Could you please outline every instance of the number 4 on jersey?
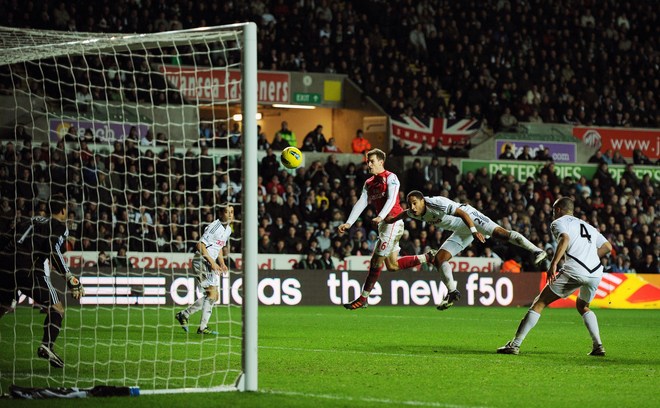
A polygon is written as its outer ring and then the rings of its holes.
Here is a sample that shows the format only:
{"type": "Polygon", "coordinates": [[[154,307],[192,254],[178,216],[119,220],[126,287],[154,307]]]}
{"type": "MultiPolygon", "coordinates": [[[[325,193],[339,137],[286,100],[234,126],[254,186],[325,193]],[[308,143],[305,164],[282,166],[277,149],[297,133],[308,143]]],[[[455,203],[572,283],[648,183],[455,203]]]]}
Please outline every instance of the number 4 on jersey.
{"type": "Polygon", "coordinates": [[[584,224],[580,224],[580,236],[584,238],[587,238],[588,241],[591,242],[591,236],[588,231],[585,225],[584,224]]]}

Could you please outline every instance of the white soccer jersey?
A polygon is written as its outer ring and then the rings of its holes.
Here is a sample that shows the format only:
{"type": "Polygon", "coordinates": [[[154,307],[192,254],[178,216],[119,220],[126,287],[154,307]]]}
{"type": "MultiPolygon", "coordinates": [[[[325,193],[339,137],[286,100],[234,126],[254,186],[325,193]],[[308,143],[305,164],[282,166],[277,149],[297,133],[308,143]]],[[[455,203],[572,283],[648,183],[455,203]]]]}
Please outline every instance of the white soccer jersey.
{"type": "Polygon", "coordinates": [[[598,248],[605,244],[607,240],[598,230],[589,224],[571,215],[565,215],[552,222],[551,226],[551,231],[554,237],[558,240],[561,234],[566,233],[569,237],[569,243],[565,255],[565,260],[562,269],[568,274],[578,276],[597,276],[602,275],[603,270],[598,253],[598,248]]]}
{"type": "Polygon", "coordinates": [[[461,208],[473,221],[478,231],[487,236],[491,236],[494,230],[497,226],[493,221],[470,205],[457,203],[445,197],[439,196],[433,197],[424,197],[426,208],[426,212],[421,216],[415,216],[409,209],[407,212],[408,216],[433,224],[440,228],[457,232],[464,235],[471,235],[469,228],[460,217],[454,216],[456,209],[461,208]]]}
{"type": "Polygon", "coordinates": [[[220,251],[227,243],[231,234],[231,228],[228,226],[223,226],[220,220],[216,220],[205,228],[201,241],[205,245],[210,257],[214,260],[218,258],[220,251]]]}

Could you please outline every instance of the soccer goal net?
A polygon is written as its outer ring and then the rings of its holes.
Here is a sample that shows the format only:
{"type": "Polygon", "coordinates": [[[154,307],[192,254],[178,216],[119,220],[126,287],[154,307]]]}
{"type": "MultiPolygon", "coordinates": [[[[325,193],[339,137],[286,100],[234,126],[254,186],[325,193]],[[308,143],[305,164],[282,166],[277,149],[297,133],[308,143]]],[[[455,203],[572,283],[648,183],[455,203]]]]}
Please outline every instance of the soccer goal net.
{"type": "Polygon", "coordinates": [[[140,386],[141,393],[257,389],[257,286],[256,243],[257,219],[256,24],[245,24],[140,35],[57,32],[0,27],[0,145],[0,193],[3,231],[33,216],[46,215],[50,196],[63,193],[67,201],[69,235],[64,256],[73,274],[79,276],[87,294],[79,302],[69,295],[65,280],[53,271],[51,279],[66,310],[61,329],[53,348],[65,365],[57,369],[37,353],[44,333],[44,310],[23,291],[18,294],[13,311],[0,319],[0,392],[6,393],[11,384],[30,387],[140,386]],[[228,205],[235,209],[230,238],[220,253],[230,273],[219,280],[218,295],[206,327],[200,327],[201,312],[189,311],[187,332],[176,315],[205,295],[191,264],[205,228],[220,217],[228,205]]]}

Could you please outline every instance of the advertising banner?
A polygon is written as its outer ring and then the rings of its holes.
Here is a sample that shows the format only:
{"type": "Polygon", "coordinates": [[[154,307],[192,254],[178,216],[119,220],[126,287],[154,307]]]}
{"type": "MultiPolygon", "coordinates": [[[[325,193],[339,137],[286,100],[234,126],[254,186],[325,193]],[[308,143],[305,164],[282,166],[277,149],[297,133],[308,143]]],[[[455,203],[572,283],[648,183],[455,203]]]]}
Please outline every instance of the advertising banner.
{"type": "Polygon", "coordinates": [[[505,146],[510,145],[512,148],[512,152],[516,158],[521,154],[525,146],[529,147],[530,156],[534,157],[539,150],[542,150],[547,147],[554,162],[559,163],[575,163],[577,158],[576,147],[575,143],[556,142],[517,140],[498,139],[496,142],[495,160],[505,151],[505,146]]]}
{"type": "MultiPolygon", "coordinates": [[[[127,258],[130,268],[141,269],[190,269],[193,253],[165,253],[127,252],[127,258]]],[[[450,262],[454,271],[469,272],[498,272],[502,261],[494,258],[454,257],[450,262]]],[[[257,263],[260,270],[293,270],[298,261],[302,259],[302,255],[289,254],[285,255],[275,254],[259,254],[257,263]]],[[[87,252],[71,251],[64,254],[65,259],[71,269],[78,270],[96,267],[98,258],[98,252],[87,252]]],[[[370,256],[351,256],[343,259],[333,258],[335,270],[368,271],[370,256]]],[[[231,258],[238,268],[242,268],[242,258],[240,254],[230,254],[231,258]]],[[[111,257],[115,256],[115,252],[108,252],[111,257]]]]}
{"type": "MultiPolygon", "coordinates": [[[[461,161],[461,173],[464,174],[469,171],[475,172],[481,168],[486,167],[491,175],[500,170],[504,174],[512,174],[519,181],[524,181],[529,177],[536,179],[539,171],[543,167],[543,162],[515,161],[491,161],[471,160],[465,159],[461,161]]],[[[555,173],[562,179],[565,177],[570,177],[577,180],[584,175],[589,181],[597,171],[597,164],[565,164],[557,163],[555,166],[555,173]]],[[[649,166],[635,165],[634,170],[636,174],[640,179],[646,174],[650,174],[652,182],[660,182],[660,166],[649,166]]],[[[609,165],[608,170],[617,184],[625,170],[625,165],[609,165]]]]}
{"type": "MultiPolygon", "coordinates": [[[[597,291],[596,296],[590,304],[591,307],[602,308],[627,309],[660,309],[660,275],[634,274],[610,273],[612,274],[604,274],[597,291]]],[[[575,307],[576,302],[579,291],[576,292],[564,299],[559,300],[550,305],[552,307],[575,307]]]]}
{"type": "MultiPolygon", "coordinates": [[[[86,294],[80,301],[81,306],[113,305],[124,306],[189,305],[204,294],[200,291],[195,278],[188,269],[119,271],[108,268],[81,271],[81,278],[86,294]]],[[[360,294],[366,272],[330,270],[261,270],[259,274],[258,292],[259,302],[262,306],[279,305],[319,305],[338,306],[353,300],[360,294]]],[[[545,283],[545,273],[495,273],[470,272],[453,274],[462,297],[455,306],[529,306],[545,283]]],[[[424,270],[404,270],[395,272],[384,271],[369,298],[369,305],[390,306],[422,306],[433,307],[441,302],[448,291],[437,272],[424,270]]],[[[660,309],[660,287],[644,278],[651,275],[625,274],[605,274],[592,306],[603,308],[660,309]]],[[[218,304],[242,304],[242,289],[243,279],[241,273],[233,273],[221,279],[218,304]]],[[[567,299],[557,301],[552,307],[574,307],[576,298],[574,293],[567,299]]],[[[64,279],[57,277],[52,282],[59,292],[63,292],[65,285],[64,279]]],[[[68,305],[77,305],[78,301],[68,298],[68,305]]],[[[28,304],[29,300],[23,296],[19,301],[23,304],[28,304]]]]}
{"type": "Polygon", "coordinates": [[[51,142],[57,142],[63,139],[71,126],[77,127],[77,138],[82,139],[86,129],[91,129],[93,133],[95,141],[104,142],[113,142],[117,140],[123,140],[129,133],[132,127],[137,128],[139,138],[146,134],[149,128],[148,124],[129,124],[121,122],[107,122],[83,120],[71,120],[58,118],[49,120],[49,129],[50,127],[49,137],[51,142]]]}
{"type": "MultiPolygon", "coordinates": [[[[160,70],[171,84],[179,88],[184,98],[191,100],[198,100],[208,102],[221,102],[232,101],[240,104],[241,92],[241,70],[233,70],[193,67],[187,67],[171,65],[160,65],[160,70]]],[[[258,102],[267,104],[278,103],[290,103],[290,74],[286,72],[266,71],[259,71],[257,75],[258,85],[258,102]]]]}
{"type": "Polygon", "coordinates": [[[660,131],[656,129],[607,128],[597,127],[573,127],[573,136],[581,140],[589,146],[596,148],[600,147],[601,152],[610,149],[621,152],[622,156],[629,158],[633,157],[633,150],[638,149],[652,161],[658,160],[660,153],[660,131]]]}

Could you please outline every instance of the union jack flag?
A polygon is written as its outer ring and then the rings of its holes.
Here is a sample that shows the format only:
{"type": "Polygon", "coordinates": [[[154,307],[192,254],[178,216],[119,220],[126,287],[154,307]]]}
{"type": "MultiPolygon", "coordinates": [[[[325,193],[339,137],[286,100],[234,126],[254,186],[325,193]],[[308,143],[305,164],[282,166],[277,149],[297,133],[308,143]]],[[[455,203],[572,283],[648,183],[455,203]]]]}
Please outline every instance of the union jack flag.
{"type": "Polygon", "coordinates": [[[473,134],[474,135],[481,127],[483,121],[475,119],[455,119],[431,118],[428,125],[416,118],[405,116],[402,121],[392,119],[390,122],[390,133],[394,139],[402,139],[411,149],[415,153],[420,147],[422,142],[426,141],[429,146],[434,147],[439,140],[443,146],[450,146],[455,142],[461,145],[465,144],[473,134]]]}

